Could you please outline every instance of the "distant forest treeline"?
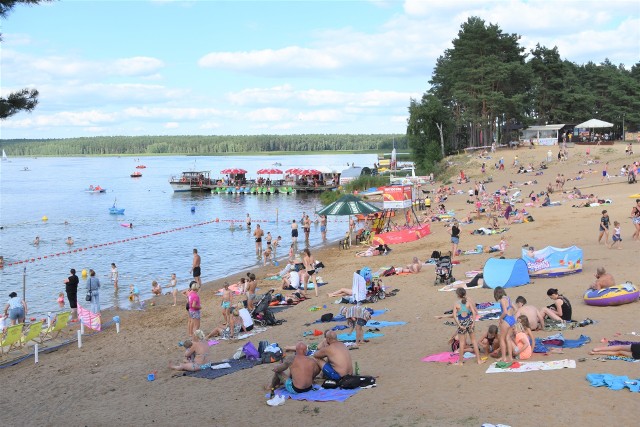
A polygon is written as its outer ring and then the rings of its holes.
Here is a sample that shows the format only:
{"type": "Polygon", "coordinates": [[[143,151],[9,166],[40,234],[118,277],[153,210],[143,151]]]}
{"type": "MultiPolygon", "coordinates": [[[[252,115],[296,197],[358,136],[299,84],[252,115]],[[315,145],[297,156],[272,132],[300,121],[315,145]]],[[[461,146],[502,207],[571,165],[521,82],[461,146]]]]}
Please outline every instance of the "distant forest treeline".
{"type": "Polygon", "coordinates": [[[38,139],[0,140],[0,146],[11,156],[75,156],[108,155],[154,155],[167,154],[212,155],[228,153],[298,151],[331,151],[392,150],[394,141],[398,150],[408,150],[407,135],[382,134],[358,135],[334,134],[308,134],[306,135],[267,135],[245,136],[132,136],[90,137],[59,139],[38,139]]]}

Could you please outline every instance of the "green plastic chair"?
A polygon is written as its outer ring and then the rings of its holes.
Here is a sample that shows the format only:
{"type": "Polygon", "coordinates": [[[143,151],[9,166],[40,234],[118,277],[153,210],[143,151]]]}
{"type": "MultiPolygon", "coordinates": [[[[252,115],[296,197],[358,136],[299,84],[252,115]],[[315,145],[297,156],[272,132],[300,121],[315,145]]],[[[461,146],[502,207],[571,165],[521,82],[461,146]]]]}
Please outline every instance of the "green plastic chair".
{"type": "Polygon", "coordinates": [[[17,324],[7,328],[6,332],[2,338],[0,342],[0,356],[5,354],[4,347],[8,347],[7,352],[11,351],[15,347],[20,346],[20,341],[22,336],[23,324],[17,324]]]}

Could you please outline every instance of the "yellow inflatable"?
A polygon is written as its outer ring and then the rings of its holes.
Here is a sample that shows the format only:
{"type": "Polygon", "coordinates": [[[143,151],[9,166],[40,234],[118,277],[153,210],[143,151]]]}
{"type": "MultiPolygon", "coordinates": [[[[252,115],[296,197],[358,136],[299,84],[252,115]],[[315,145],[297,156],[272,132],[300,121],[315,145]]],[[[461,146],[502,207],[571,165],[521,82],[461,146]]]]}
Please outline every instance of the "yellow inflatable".
{"type": "Polygon", "coordinates": [[[634,194],[627,197],[631,198],[640,198],[640,193],[636,193],[638,194],[634,194]]]}
{"type": "Polygon", "coordinates": [[[88,274],[86,269],[83,269],[81,273],[81,277],[84,279],[88,278],[87,277],[87,273],[88,274]]]}

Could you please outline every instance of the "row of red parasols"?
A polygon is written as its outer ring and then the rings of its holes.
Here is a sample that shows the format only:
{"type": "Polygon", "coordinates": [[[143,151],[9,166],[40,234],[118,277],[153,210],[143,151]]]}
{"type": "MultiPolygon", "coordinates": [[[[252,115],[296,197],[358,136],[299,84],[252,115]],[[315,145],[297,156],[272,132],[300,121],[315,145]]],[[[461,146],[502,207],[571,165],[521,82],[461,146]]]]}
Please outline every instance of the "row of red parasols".
{"type": "MultiPolygon", "coordinates": [[[[304,176],[319,175],[323,173],[314,169],[292,168],[285,171],[275,168],[268,168],[266,169],[261,169],[256,172],[259,174],[265,174],[269,175],[274,174],[274,175],[281,174],[285,173],[300,176],[304,176]]],[[[221,171],[222,174],[233,175],[239,175],[249,173],[245,170],[240,168],[229,168],[221,171]]]]}

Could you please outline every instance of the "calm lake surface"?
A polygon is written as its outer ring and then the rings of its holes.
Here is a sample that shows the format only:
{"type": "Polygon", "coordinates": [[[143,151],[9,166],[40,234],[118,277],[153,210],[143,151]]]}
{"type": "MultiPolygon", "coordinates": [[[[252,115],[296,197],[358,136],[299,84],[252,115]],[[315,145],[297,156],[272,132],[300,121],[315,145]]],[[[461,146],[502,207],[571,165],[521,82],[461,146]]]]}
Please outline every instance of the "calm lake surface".
{"type": "MultiPolygon", "coordinates": [[[[137,308],[128,301],[129,284],[137,284],[144,298],[149,296],[152,280],[166,286],[172,273],[177,273],[180,289],[188,287],[193,248],[197,248],[202,257],[202,280],[207,281],[229,275],[243,269],[259,266],[251,233],[244,230],[230,231],[230,220],[239,220],[243,224],[247,213],[267,232],[283,238],[277,257],[286,256],[290,245],[290,223],[292,219],[300,220],[303,212],[312,214],[322,206],[317,195],[218,195],[198,193],[173,193],[168,181],[171,176],[190,170],[210,170],[213,178],[224,168],[239,167],[249,171],[248,178],[257,177],[256,171],[279,161],[281,168],[326,166],[341,171],[349,165],[371,166],[378,160],[375,154],[339,154],[335,155],[199,157],[175,156],[168,157],[46,158],[10,158],[10,162],[0,162],[0,255],[4,256],[5,267],[0,270],[0,302],[3,306],[11,290],[22,295],[23,275],[26,267],[26,295],[30,310],[29,317],[60,309],[56,301],[59,292],[64,292],[64,282],[70,268],[75,268],[81,280],[78,299],[84,298],[85,281],[79,274],[84,269],[94,269],[103,287],[100,295],[101,307],[137,308]],[[114,292],[110,279],[110,265],[116,262],[120,275],[119,292],[114,292]],[[84,192],[91,184],[108,189],[106,193],[96,194],[84,192]],[[126,211],[123,215],[111,215],[108,210],[115,202],[126,211]],[[139,163],[146,165],[141,178],[129,177],[139,163]],[[64,242],[69,235],[76,241],[71,247],[64,242]],[[124,228],[121,223],[133,223],[133,228],[124,228]],[[33,243],[36,236],[41,238],[37,247],[33,243]],[[220,222],[206,223],[218,218],[220,222]]],[[[347,228],[346,218],[329,218],[327,237],[331,241],[343,236],[347,228]]],[[[313,224],[309,246],[316,247],[322,243],[318,224],[313,224]]]]}

